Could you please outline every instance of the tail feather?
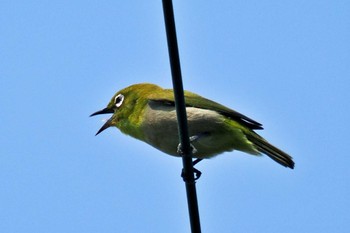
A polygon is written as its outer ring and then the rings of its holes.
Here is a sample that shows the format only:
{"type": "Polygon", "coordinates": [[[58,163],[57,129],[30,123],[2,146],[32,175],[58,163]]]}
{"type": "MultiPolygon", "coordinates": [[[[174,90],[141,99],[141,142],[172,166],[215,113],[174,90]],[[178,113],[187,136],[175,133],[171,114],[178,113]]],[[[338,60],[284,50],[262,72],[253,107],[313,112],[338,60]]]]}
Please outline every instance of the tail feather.
{"type": "Polygon", "coordinates": [[[292,157],[286,153],[276,147],[272,145],[264,139],[255,133],[254,134],[248,135],[247,136],[248,140],[252,142],[257,149],[260,152],[265,154],[278,163],[284,166],[289,168],[294,169],[294,162],[292,157]]]}

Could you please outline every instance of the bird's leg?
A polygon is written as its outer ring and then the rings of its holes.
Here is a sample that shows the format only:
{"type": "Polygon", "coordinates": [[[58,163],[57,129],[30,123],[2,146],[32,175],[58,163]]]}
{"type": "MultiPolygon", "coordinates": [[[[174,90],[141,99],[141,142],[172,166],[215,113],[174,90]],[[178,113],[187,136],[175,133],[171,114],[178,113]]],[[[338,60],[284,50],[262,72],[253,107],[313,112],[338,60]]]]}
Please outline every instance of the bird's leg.
{"type": "Polygon", "coordinates": [[[202,159],[198,158],[193,161],[193,166],[194,166],[198,163],[204,159],[202,159]]]}
{"type": "MultiPolygon", "coordinates": [[[[199,179],[202,173],[197,169],[193,167],[193,170],[195,174],[195,180],[199,179]]],[[[198,163],[204,159],[198,158],[193,161],[193,166],[194,166],[198,163]]]]}
{"type": "MultiPolygon", "coordinates": [[[[198,158],[193,161],[193,171],[195,175],[195,176],[194,180],[198,180],[200,177],[202,173],[198,169],[194,168],[194,166],[198,163],[204,159],[202,159],[198,158]]],[[[185,174],[184,169],[182,169],[181,177],[186,181],[188,178],[185,174]]]]}
{"type": "MultiPolygon", "coordinates": [[[[198,180],[200,177],[202,173],[197,169],[193,167],[193,171],[195,175],[195,176],[194,180],[198,180]]],[[[189,138],[191,143],[195,141],[196,141],[202,136],[206,134],[207,133],[202,133],[204,134],[196,135],[192,136],[189,138]]],[[[182,146],[180,142],[177,148],[177,149],[177,150],[179,154],[183,155],[182,146]]],[[[185,181],[189,179],[188,178],[185,173],[183,168],[181,175],[185,181]]],[[[192,149],[192,154],[195,154],[197,151],[197,149],[191,144],[190,145],[192,149]]],[[[198,158],[193,161],[193,166],[195,165],[203,159],[198,158]]]]}

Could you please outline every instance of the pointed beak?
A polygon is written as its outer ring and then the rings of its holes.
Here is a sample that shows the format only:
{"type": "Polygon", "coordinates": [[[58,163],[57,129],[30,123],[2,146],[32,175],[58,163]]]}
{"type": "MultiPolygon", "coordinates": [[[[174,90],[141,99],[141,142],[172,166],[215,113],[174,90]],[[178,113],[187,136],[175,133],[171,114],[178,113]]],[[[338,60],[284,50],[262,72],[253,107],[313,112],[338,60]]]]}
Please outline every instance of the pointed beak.
{"type": "Polygon", "coordinates": [[[111,118],[108,120],[107,121],[98,131],[95,135],[96,136],[106,129],[110,127],[111,125],[111,119],[113,118],[111,118]]]}
{"type": "MultiPolygon", "coordinates": [[[[112,109],[105,108],[101,110],[94,113],[89,116],[91,117],[96,115],[105,114],[113,114],[114,112],[114,110],[112,109]]],[[[110,118],[98,131],[95,135],[96,136],[103,131],[111,126],[112,124],[111,125],[112,118],[110,118]]]]}
{"type": "Polygon", "coordinates": [[[96,115],[105,114],[113,114],[114,112],[114,110],[113,109],[105,108],[101,110],[94,113],[89,116],[91,117],[96,115]]]}

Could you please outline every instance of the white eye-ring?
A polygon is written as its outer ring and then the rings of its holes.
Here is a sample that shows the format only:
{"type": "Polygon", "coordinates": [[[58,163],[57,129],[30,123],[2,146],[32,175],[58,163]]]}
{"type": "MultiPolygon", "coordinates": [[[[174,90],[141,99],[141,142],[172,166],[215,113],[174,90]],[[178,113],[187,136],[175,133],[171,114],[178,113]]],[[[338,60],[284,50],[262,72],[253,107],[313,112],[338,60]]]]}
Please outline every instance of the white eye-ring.
{"type": "Polygon", "coordinates": [[[116,96],[115,99],[115,105],[118,109],[122,104],[124,99],[124,95],[120,94],[116,96]]]}

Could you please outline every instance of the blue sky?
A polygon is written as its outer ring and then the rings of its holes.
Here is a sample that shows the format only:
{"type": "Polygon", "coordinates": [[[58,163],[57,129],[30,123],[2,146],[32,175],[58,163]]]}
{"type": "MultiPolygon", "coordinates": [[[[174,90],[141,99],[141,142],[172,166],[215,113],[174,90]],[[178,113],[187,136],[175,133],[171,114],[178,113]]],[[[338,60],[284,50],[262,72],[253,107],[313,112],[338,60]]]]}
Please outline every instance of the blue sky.
{"type": "MultiPolygon", "coordinates": [[[[106,117],[88,117],[91,113],[104,107],[116,91],[134,83],[151,82],[166,87],[172,87],[163,19],[161,1],[31,1],[3,0],[0,5],[0,119],[1,123],[0,172],[0,232],[190,232],[184,183],[180,177],[182,165],[181,159],[168,156],[143,143],[122,134],[116,129],[108,129],[97,137],[94,136],[106,117]]],[[[265,130],[259,133],[271,142],[292,155],[296,163],[295,170],[286,169],[265,156],[258,158],[237,152],[227,153],[210,160],[203,161],[196,167],[204,173],[197,183],[202,232],[348,232],[350,225],[350,197],[348,139],[350,68],[350,1],[273,1],[174,1],[183,78],[185,88],[230,107],[264,124],[265,130]]]]}

